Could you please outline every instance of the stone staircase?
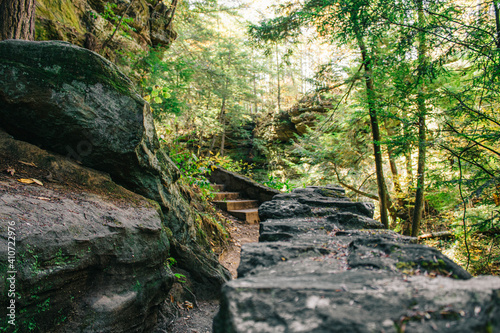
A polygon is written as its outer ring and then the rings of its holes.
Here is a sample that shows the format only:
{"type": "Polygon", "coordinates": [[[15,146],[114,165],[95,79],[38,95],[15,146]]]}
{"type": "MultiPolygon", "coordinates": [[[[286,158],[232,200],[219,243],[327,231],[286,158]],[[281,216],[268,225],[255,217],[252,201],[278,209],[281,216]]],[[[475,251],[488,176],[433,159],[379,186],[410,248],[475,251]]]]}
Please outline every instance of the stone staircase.
{"type": "Polygon", "coordinates": [[[215,184],[217,185],[212,185],[216,192],[213,202],[216,206],[248,224],[254,224],[259,223],[258,204],[258,200],[250,200],[241,198],[240,192],[228,192],[224,191],[224,185],[220,184],[215,184]]]}

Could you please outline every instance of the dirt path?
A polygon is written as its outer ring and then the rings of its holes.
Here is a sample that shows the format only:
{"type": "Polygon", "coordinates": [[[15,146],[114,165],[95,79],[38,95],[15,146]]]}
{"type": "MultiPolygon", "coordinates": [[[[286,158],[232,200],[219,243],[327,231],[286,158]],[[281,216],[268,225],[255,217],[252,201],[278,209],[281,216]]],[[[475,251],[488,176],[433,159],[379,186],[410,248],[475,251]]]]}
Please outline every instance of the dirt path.
{"type": "MultiPolygon", "coordinates": [[[[219,309],[219,305],[218,301],[198,301],[198,307],[188,310],[181,310],[179,317],[175,320],[170,328],[169,332],[176,333],[212,333],[212,324],[213,318],[217,313],[219,309]]],[[[241,246],[244,244],[258,241],[259,231],[259,224],[250,225],[243,224],[236,220],[231,220],[234,222],[227,229],[231,235],[232,239],[232,243],[229,249],[221,254],[219,261],[231,272],[233,279],[237,277],[237,270],[240,260],[241,246]]]]}
{"type": "Polygon", "coordinates": [[[227,229],[230,233],[233,241],[230,249],[222,253],[219,259],[220,263],[230,271],[234,280],[237,276],[237,269],[239,265],[240,261],[241,245],[248,243],[257,242],[259,235],[259,224],[250,225],[241,223],[237,221],[234,221],[232,226],[227,229]]]}

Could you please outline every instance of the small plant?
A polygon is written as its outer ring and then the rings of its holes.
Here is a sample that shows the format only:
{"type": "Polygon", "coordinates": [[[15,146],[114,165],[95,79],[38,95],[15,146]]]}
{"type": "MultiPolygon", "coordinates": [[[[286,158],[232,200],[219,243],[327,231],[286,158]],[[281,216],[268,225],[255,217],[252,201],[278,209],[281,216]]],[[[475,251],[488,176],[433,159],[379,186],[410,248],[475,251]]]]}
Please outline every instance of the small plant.
{"type": "Polygon", "coordinates": [[[186,283],[186,276],[182,274],[178,273],[175,273],[174,275],[177,281],[178,282],[182,283],[186,283]]]}
{"type": "Polygon", "coordinates": [[[276,189],[285,192],[291,192],[296,186],[292,184],[290,184],[288,179],[284,181],[285,182],[278,180],[280,179],[272,175],[268,175],[268,181],[266,181],[262,182],[262,184],[274,189],[276,189]]]}
{"type": "Polygon", "coordinates": [[[177,263],[176,259],[172,257],[168,257],[170,258],[167,258],[167,265],[169,268],[173,266],[177,263]]]}
{"type": "Polygon", "coordinates": [[[133,18],[125,17],[116,14],[115,11],[116,10],[118,6],[116,3],[112,3],[106,2],[104,8],[104,12],[100,14],[100,16],[116,25],[116,24],[120,24],[123,29],[126,30],[130,30],[135,31],[137,30],[130,25],[134,20],[133,18]]]}

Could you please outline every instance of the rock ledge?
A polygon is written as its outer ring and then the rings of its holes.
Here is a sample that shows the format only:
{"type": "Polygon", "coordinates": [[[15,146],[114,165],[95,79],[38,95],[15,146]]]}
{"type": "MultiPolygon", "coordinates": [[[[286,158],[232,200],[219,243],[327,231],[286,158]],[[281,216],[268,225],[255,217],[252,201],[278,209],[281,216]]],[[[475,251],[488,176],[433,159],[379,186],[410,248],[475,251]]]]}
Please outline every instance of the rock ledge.
{"type": "Polygon", "coordinates": [[[304,215],[302,210],[296,210],[296,214],[285,205],[284,212],[273,212],[273,218],[261,222],[260,243],[243,245],[241,262],[238,271],[239,278],[224,285],[220,311],[214,320],[214,332],[248,333],[285,332],[495,332],[500,330],[500,277],[484,276],[475,278],[437,250],[416,243],[416,239],[403,236],[381,228],[381,224],[363,211],[355,212],[352,208],[357,206],[332,188],[308,188],[294,193],[276,196],[273,202],[261,206],[275,209],[282,200],[291,200],[306,205],[328,209],[335,208],[330,216],[304,215]],[[332,205],[332,201],[350,203],[351,205],[332,205]]]}

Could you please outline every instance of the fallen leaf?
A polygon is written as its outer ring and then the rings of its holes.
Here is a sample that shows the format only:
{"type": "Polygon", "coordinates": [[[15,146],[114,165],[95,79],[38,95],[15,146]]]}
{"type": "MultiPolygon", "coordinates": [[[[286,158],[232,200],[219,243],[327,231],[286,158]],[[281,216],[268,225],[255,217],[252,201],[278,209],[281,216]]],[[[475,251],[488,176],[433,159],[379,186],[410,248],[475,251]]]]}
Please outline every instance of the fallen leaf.
{"type": "Polygon", "coordinates": [[[36,179],[32,178],[28,179],[24,178],[18,179],[19,182],[26,184],[31,184],[35,183],[41,186],[43,186],[43,183],[40,181],[36,179]]]}
{"type": "Polygon", "coordinates": [[[187,301],[186,302],[185,300],[184,305],[186,308],[187,309],[193,309],[193,304],[191,302],[187,301]]]}
{"type": "Polygon", "coordinates": [[[20,163],[28,166],[37,167],[33,162],[27,163],[29,162],[19,161],[20,163]]]}
{"type": "Polygon", "coordinates": [[[41,186],[43,186],[43,183],[40,181],[36,179],[32,178],[31,179],[32,181],[37,184],[41,186]]]}
{"type": "Polygon", "coordinates": [[[28,179],[22,178],[17,180],[20,182],[26,184],[31,184],[35,182],[31,179],[28,179]]]}
{"type": "Polygon", "coordinates": [[[50,201],[50,198],[42,197],[37,197],[37,199],[46,201],[50,201]]]}

